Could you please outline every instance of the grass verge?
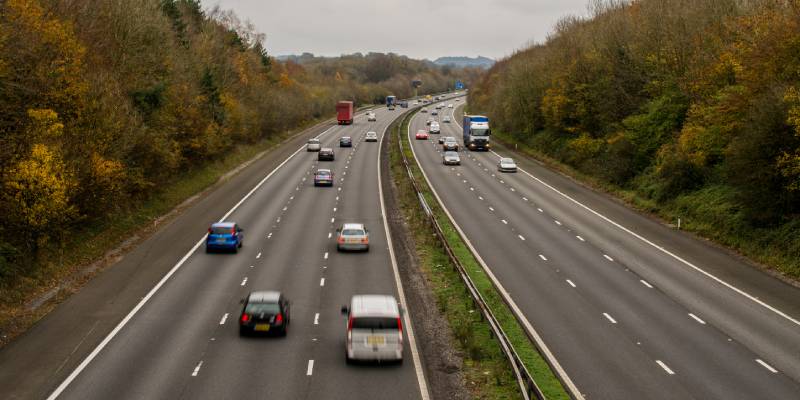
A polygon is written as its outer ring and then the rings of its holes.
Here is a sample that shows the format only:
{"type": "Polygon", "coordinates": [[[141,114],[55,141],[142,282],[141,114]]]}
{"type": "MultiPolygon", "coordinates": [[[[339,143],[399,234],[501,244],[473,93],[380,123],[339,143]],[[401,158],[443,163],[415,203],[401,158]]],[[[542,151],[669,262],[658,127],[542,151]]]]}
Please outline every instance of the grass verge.
{"type": "Polygon", "coordinates": [[[473,307],[471,298],[458,273],[453,269],[446,252],[431,236],[433,231],[421,206],[403,164],[397,140],[401,141],[413,174],[444,233],[448,243],[486,301],[537,384],[548,399],[570,399],[565,390],[493,286],[491,281],[467,247],[434,197],[415,162],[406,133],[412,113],[390,135],[390,157],[392,177],[398,187],[398,202],[412,233],[420,265],[437,300],[440,310],[446,317],[464,355],[463,373],[468,387],[478,399],[521,398],[513,372],[497,341],[492,339],[488,324],[481,319],[480,312],[473,307]]]}
{"type": "MultiPolygon", "coordinates": [[[[110,215],[103,221],[86,225],[80,233],[72,236],[60,248],[43,250],[40,263],[30,273],[0,284],[0,346],[5,345],[26,330],[105,267],[103,260],[115,249],[123,253],[128,246],[147,236],[158,226],[157,222],[173,216],[171,212],[189,199],[212,186],[239,165],[279,145],[289,138],[321,121],[317,119],[293,130],[277,134],[258,143],[236,146],[224,157],[175,177],[173,184],[164,186],[164,190],[138,205],[126,208],[110,215]],[[40,305],[31,306],[32,301],[43,298],[40,305]]],[[[113,255],[110,262],[118,255],[113,255]]]]}

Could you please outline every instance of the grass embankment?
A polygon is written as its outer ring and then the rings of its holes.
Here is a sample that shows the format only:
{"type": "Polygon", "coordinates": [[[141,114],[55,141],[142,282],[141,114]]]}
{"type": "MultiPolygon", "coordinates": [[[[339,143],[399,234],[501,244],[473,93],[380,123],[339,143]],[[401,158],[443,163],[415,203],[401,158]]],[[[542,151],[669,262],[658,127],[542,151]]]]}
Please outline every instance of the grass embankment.
{"type": "Polygon", "coordinates": [[[570,399],[545,361],[528,338],[524,331],[492,285],[491,281],[462,240],[431,192],[414,160],[406,134],[411,113],[390,137],[392,177],[399,188],[399,203],[413,236],[420,265],[437,300],[440,310],[446,317],[464,355],[463,373],[469,387],[477,398],[520,398],[518,386],[511,368],[497,341],[491,337],[491,331],[487,323],[481,319],[480,312],[473,306],[471,298],[458,274],[452,267],[447,254],[435,240],[430,240],[433,233],[403,165],[398,142],[398,133],[412,170],[427,202],[444,232],[447,241],[490,307],[536,382],[548,399],[570,399]]]}
{"type": "Polygon", "coordinates": [[[500,143],[517,152],[535,159],[560,172],[595,189],[611,194],[638,210],[657,216],[667,223],[675,226],[680,218],[680,229],[694,233],[730,248],[795,282],[800,281],[800,239],[796,234],[800,229],[800,219],[774,227],[757,228],[748,222],[737,204],[736,194],[732,188],[722,185],[710,185],[698,190],[680,195],[672,199],[660,202],[634,190],[626,189],[580,171],[549,156],[536,148],[536,144],[523,142],[516,137],[494,129],[493,134],[500,143]]]}
{"type": "Polygon", "coordinates": [[[40,256],[41,263],[31,274],[20,276],[0,287],[0,346],[4,345],[23,332],[54,308],[59,303],[102,269],[102,265],[90,271],[83,271],[87,266],[99,261],[113,249],[117,249],[132,237],[145,238],[156,227],[154,223],[187,200],[209,188],[236,167],[262,153],[277,146],[290,137],[321,121],[312,121],[299,128],[279,134],[255,144],[236,146],[223,157],[198,168],[175,177],[172,184],[164,186],[162,190],[141,204],[110,215],[105,220],[87,226],[78,234],[68,238],[60,250],[49,250],[40,256]],[[31,308],[30,302],[59,287],[59,291],[41,304],[31,308]]]}

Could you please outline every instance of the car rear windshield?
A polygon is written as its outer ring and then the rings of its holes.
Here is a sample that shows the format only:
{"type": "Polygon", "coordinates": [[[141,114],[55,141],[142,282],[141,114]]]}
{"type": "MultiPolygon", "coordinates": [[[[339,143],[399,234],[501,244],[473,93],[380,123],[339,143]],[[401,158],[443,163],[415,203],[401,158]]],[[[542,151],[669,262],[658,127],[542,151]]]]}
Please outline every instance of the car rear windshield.
{"type": "Polygon", "coordinates": [[[244,310],[248,314],[276,314],[280,312],[279,307],[277,303],[249,303],[244,310]]]}
{"type": "Polygon", "coordinates": [[[212,227],[211,230],[212,230],[212,234],[230,234],[233,232],[233,228],[229,227],[212,227]]]}
{"type": "Polygon", "coordinates": [[[349,236],[361,236],[365,234],[363,230],[357,229],[346,229],[342,231],[342,235],[349,236]]]}
{"type": "Polygon", "coordinates": [[[352,329],[393,329],[395,330],[399,328],[398,323],[398,318],[384,317],[359,317],[353,318],[352,325],[352,329]]]}
{"type": "Polygon", "coordinates": [[[330,172],[317,172],[317,176],[320,177],[329,177],[331,175],[330,172]]]}

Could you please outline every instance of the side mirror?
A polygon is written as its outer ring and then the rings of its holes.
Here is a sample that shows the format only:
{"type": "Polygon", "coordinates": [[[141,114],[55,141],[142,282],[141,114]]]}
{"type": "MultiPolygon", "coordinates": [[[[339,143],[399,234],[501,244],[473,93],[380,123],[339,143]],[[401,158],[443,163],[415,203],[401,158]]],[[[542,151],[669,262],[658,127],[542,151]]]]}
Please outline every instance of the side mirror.
{"type": "Polygon", "coordinates": [[[349,314],[349,310],[347,306],[345,305],[341,307],[341,312],[343,315],[347,315],[349,314]]]}
{"type": "Polygon", "coordinates": [[[242,228],[238,228],[237,231],[240,232],[244,232],[244,229],[242,228]]]}
{"type": "Polygon", "coordinates": [[[336,231],[338,233],[342,232],[341,231],[341,228],[337,228],[336,231]]]}

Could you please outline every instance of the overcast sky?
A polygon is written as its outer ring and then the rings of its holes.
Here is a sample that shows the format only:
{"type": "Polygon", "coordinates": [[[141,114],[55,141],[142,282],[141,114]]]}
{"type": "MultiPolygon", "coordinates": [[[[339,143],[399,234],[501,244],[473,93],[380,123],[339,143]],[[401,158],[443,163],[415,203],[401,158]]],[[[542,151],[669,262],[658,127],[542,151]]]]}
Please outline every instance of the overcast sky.
{"type": "Polygon", "coordinates": [[[507,55],[533,41],[542,42],[560,18],[567,15],[587,15],[587,0],[333,0],[202,0],[204,7],[209,8],[218,5],[223,9],[233,10],[240,18],[251,21],[261,33],[266,34],[266,47],[273,56],[309,52],[319,55],[335,56],[357,52],[393,52],[416,58],[434,59],[441,56],[484,56],[497,59],[507,55]]]}

